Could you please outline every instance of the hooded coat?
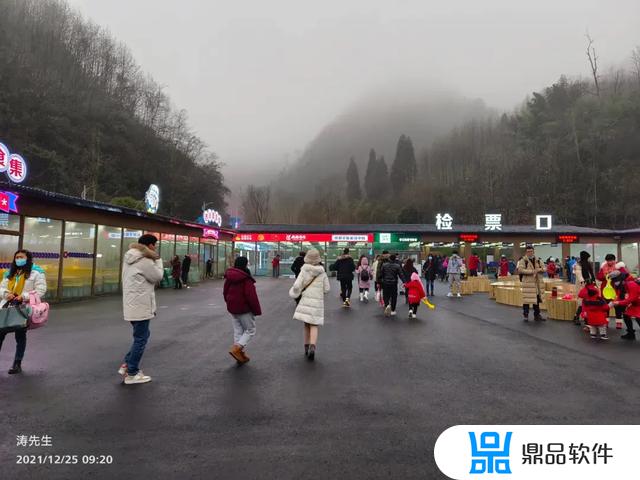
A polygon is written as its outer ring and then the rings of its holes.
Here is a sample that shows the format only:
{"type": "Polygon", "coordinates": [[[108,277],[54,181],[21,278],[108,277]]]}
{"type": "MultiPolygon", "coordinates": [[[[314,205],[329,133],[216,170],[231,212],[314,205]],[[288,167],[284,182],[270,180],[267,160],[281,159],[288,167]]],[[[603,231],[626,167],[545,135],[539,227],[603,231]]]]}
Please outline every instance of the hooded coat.
{"type": "Polygon", "coordinates": [[[607,302],[601,297],[599,289],[594,285],[587,285],[581,289],[578,295],[582,300],[582,306],[586,316],[587,324],[591,326],[603,326],[608,324],[609,307],[607,302]]]}
{"type": "Polygon", "coordinates": [[[625,314],[631,317],[640,318],[640,286],[632,276],[628,276],[624,282],[624,298],[621,299],[616,303],[620,306],[626,307],[625,314]]]}
{"type": "Polygon", "coordinates": [[[358,280],[358,284],[359,288],[368,289],[370,288],[370,285],[373,275],[371,268],[369,267],[369,263],[367,257],[363,257],[361,261],[361,265],[356,270],[358,280]],[[364,281],[360,278],[363,271],[367,271],[369,278],[367,281],[364,281]]]}
{"type": "Polygon", "coordinates": [[[124,321],[141,321],[153,318],[156,312],[155,285],[163,279],[163,264],[158,254],[144,245],[133,242],[124,256],[122,275],[123,307],[124,321]]]}
{"type": "Polygon", "coordinates": [[[294,313],[293,318],[312,325],[324,325],[324,297],[330,290],[330,285],[328,277],[322,265],[313,265],[306,262],[302,267],[299,274],[289,292],[289,296],[294,299],[302,295],[294,313]]]}
{"type": "Polygon", "coordinates": [[[417,273],[412,273],[410,281],[406,282],[404,285],[407,292],[408,298],[408,303],[412,305],[419,304],[422,299],[426,297],[426,293],[424,287],[420,278],[417,273]]]}
{"type": "Polygon", "coordinates": [[[509,261],[505,258],[506,259],[501,259],[499,263],[499,267],[500,271],[499,276],[504,277],[508,276],[509,274],[509,261]]]}
{"type": "Polygon", "coordinates": [[[247,272],[238,268],[232,267],[227,270],[224,275],[225,281],[223,289],[223,297],[226,302],[228,313],[240,315],[247,313],[251,313],[255,316],[261,315],[261,308],[255,286],[255,279],[247,272]]]}
{"type": "Polygon", "coordinates": [[[460,274],[462,267],[463,263],[461,258],[458,254],[453,254],[448,258],[447,270],[447,274],[460,274]]]}
{"type": "Polygon", "coordinates": [[[528,257],[524,256],[519,261],[516,269],[518,274],[522,275],[522,294],[523,304],[538,304],[538,297],[542,298],[545,288],[544,286],[543,275],[546,269],[544,264],[540,258],[534,257],[532,261],[528,257]]]}

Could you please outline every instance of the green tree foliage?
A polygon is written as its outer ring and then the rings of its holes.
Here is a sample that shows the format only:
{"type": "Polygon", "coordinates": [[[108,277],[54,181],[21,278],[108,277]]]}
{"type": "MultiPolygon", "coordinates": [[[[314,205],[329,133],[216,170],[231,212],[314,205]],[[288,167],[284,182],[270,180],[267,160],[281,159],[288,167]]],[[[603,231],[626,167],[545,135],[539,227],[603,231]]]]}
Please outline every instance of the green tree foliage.
{"type": "Polygon", "coordinates": [[[226,209],[225,196],[228,192],[216,157],[188,126],[186,112],[174,108],[162,87],[142,72],[127,48],[114,40],[107,31],[83,19],[64,2],[57,0],[0,0],[0,138],[30,163],[30,185],[77,196],[86,188],[89,198],[104,201],[117,197],[142,198],[150,183],[158,184],[161,189],[160,213],[188,218],[197,218],[203,201],[211,202],[221,213],[226,209]]]}
{"type": "Polygon", "coordinates": [[[347,183],[346,197],[349,202],[357,201],[361,199],[362,195],[359,174],[357,166],[354,157],[351,157],[349,163],[346,175],[347,183]]]}
{"type": "Polygon", "coordinates": [[[390,178],[394,193],[399,194],[409,185],[415,181],[417,172],[417,165],[412,141],[409,136],[401,135],[398,141],[395,160],[392,165],[390,178]]]}
{"type": "Polygon", "coordinates": [[[371,148],[369,155],[369,159],[367,165],[364,182],[364,187],[366,198],[370,200],[375,198],[376,194],[376,179],[378,171],[378,162],[375,150],[371,148]]]}

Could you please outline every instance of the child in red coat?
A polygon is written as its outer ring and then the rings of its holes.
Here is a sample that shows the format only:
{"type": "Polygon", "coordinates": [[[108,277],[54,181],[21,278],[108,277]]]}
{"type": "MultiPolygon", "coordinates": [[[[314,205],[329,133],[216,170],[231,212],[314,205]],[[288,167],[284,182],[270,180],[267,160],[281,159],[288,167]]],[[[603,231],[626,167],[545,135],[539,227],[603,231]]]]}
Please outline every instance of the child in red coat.
{"type": "Polygon", "coordinates": [[[414,272],[410,277],[410,281],[404,284],[410,309],[409,312],[409,318],[417,318],[417,310],[421,300],[427,296],[421,280],[418,274],[414,272]]]}
{"type": "Polygon", "coordinates": [[[609,309],[610,309],[608,302],[602,296],[600,291],[594,283],[587,283],[581,290],[578,295],[583,301],[582,307],[586,317],[586,321],[592,339],[597,339],[599,334],[601,340],[608,340],[607,330],[609,309]]]}

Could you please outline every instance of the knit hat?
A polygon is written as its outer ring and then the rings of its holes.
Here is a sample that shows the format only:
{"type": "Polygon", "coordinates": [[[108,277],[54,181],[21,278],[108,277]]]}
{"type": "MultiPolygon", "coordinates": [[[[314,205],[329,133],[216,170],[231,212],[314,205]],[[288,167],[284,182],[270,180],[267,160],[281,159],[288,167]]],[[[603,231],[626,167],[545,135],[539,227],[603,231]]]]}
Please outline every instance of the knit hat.
{"type": "Polygon", "coordinates": [[[317,265],[321,262],[321,258],[320,254],[318,250],[314,248],[311,248],[306,254],[305,259],[304,257],[304,262],[313,265],[317,265]]]}

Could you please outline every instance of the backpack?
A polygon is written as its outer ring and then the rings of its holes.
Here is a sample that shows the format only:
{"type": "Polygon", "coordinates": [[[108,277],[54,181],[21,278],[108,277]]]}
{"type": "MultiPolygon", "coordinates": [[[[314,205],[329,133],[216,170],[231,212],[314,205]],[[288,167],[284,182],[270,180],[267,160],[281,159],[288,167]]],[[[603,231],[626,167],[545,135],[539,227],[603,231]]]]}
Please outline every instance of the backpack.
{"type": "Polygon", "coordinates": [[[368,268],[363,270],[362,270],[360,274],[360,280],[363,282],[368,282],[370,279],[369,271],[368,268]]]}
{"type": "Polygon", "coordinates": [[[47,302],[42,302],[38,293],[34,291],[29,293],[30,300],[29,304],[31,312],[29,317],[28,324],[28,329],[36,329],[45,326],[48,320],[50,306],[47,302]]]}

